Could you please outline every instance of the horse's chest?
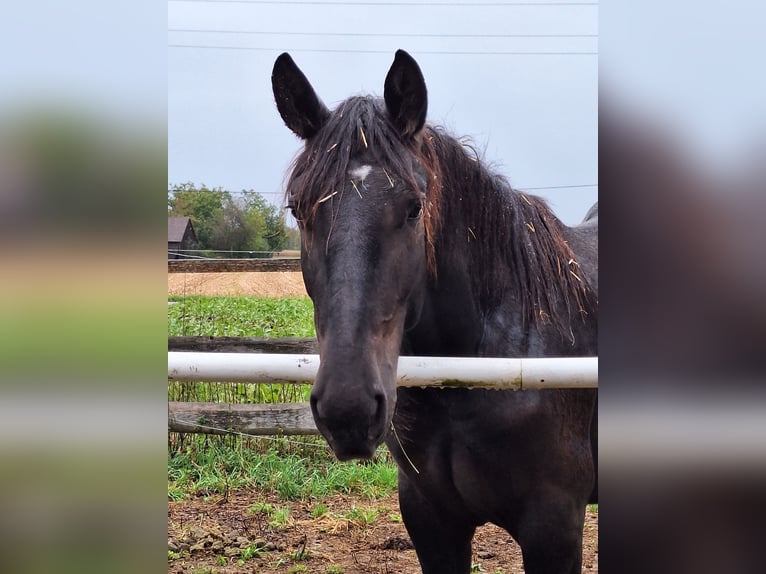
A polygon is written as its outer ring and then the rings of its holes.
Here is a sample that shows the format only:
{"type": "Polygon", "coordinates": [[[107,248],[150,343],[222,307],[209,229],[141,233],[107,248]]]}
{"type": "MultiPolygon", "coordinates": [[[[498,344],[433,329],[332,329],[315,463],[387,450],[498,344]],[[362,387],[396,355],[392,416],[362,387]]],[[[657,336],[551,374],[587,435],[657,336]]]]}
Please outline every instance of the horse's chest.
{"type": "MultiPolygon", "coordinates": [[[[447,500],[476,516],[479,521],[494,520],[497,509],[513,502],[515,473],[525,456],[524,449],[514,449],[514,443],[522,444],[525,428],[534,417],[540,400],[535,394],[505,393],[494,391],[442,390],[430,389],[415,400],[409,397],[403,400],[395,420],[395,427],[403,429],[389,443],[400,467],[420,490],[441,500],[447,500]]],[[[525,485],[519,484],[520,491],[525,485]]]]}

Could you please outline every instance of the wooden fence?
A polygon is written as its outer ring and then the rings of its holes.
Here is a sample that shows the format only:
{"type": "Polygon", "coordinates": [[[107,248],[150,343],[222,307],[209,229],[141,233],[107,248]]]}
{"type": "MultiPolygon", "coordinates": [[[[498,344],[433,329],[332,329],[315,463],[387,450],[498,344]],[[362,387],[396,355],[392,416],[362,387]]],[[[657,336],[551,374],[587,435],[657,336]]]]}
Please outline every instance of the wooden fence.
{"type": "Polygon", "coordinates": [[[283,259],[194,259],[190,260],[178,259],[168,259],[168,273],[198,273],[209,272],[213,273],[224,272],[297,272],[301,271],[300,258],[285,258],[283,259]]]}
{"type": "MultiPolygon", "coordinates": [[[[176,432],[214,434],[226,434],[232,432],[251,435],[305,435],[318,434],[308,403],[249,404],[184,402],[168,401],[168,430],[176,432]]],[[[168,338],[168,353],[185,352],[227,353],[312,354],[318,353],[318,343],[315,338],[261,338],[239,337],[186,336],[168,338]]]]}

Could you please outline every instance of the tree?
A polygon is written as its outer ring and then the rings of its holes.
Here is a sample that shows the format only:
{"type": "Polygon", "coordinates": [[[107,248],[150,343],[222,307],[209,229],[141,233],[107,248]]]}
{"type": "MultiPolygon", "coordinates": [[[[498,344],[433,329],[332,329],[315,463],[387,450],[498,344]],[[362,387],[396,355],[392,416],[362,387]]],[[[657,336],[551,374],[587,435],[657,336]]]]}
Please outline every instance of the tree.
{"type": "Polygon", "coordinates": [[[246,192],[243,196],[246,208],[250,212],[259,214],[262,218],[264,229],[262,236],[266,244],[265,249],[271,251],[278,251],[284,248],[287,237],[284,214],[277,207],[270,203],[262,196],[254,192],[246,192]]]}
{"type": "Polygon", "coordinates": [[[188,216],[191,220],[201,249],[211,249],[211,236],[215,222],[223,211],[223,199],[225,192],[219,189],[209,189],[203,185],[199,190],[193,184],[187,183],[172,187],[168,197],[168,216],[188,216]]]}
{"type": "Polygon", "coordinates": [[[287,236],[284,214],[255,191],[243,191],[234,197],[230,193],[219,188],[209,189],[204,186],[198,189],[191,182],[171,187],[168,197],[168,215],[190,216],[196,232],[200,248],[205,249],[232,251],[277,251],[283,249],[287,236]]]}

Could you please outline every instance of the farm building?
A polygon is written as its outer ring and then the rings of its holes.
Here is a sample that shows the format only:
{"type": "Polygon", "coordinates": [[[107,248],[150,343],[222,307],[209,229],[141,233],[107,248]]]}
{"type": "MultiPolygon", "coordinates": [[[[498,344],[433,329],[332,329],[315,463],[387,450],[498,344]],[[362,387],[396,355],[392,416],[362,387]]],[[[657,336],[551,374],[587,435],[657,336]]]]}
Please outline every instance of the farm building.
{"type": "Polygon", "coordinates": [[[182,250],[195,249],[197,245],[197,240],[190,217],[168,217],[168,259],[176,259],[181,257],[178,252],[182,250]]]}

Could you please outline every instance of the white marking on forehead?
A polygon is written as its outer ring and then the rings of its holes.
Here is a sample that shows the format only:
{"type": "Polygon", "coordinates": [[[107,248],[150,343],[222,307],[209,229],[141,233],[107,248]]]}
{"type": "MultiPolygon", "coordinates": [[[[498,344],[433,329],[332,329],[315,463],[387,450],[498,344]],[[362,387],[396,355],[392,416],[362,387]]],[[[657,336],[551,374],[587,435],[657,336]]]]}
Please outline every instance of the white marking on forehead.
{"type": "Polygon", "coordinates": [[[349,171],[350,175],[354,178],[360,180],[361,183],[363,183],[366,177],[367,177],[373,168],[369,165],[363,165],[355,169],[349,171]]]}

